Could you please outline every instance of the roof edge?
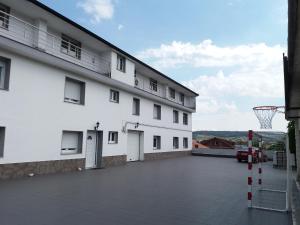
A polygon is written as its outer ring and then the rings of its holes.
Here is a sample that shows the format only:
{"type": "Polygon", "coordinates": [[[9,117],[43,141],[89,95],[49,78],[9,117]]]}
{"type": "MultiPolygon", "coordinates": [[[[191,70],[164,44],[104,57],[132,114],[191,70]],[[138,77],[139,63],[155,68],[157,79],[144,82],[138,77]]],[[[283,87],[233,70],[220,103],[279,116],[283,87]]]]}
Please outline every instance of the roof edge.
{"type": "Polygon", "coordinates": [[[31,3],[32,3],[37,6],[56,16],[75,27],[86,33],[94,38],[99,40],[99,41],[103,42],[112,48],[127,56],[128,57],[137,62],[148,68],[154,72],[167,79],[173,82],[177,85],[181,87],[190,92],[196,96],[199,96],[199,94],[186,87],[168,76],[157,70],[133,56],[118,47],[102,38],[96,34],[87,29],[70,19],[64,16],[51,8],[40,2],[36,0],[26,0],[31,3]]]}

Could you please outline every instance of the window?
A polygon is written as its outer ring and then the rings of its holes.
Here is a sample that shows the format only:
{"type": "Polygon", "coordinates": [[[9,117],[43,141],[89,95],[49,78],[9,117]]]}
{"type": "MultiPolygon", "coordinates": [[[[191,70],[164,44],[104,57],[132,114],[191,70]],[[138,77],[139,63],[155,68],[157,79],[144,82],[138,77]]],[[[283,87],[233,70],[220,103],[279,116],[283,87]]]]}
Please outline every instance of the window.
{"type": "Polygon", "coordinates": [[[117,55],[117,69],[125,73],[126,69],[126,58],[120,55],[117,55]]]}
{"type": "Polygon", "coordinates": [[[173,149],[178,149],[179,147],[179,138],[177,137],[173,137],[173,149]]]}
{"type": "Polygon", "coordinates": [[[161,147],[161,137],[159,136],[153,136],[153,149],[155,150],[159,150],[161,147]]]}
{"type": "Polygon", "coordinates": [[[184,106],[184,99],[185,97],[183,93],[180,93],[180,101],[184,106]]]}
{"type": "Polygon", "coordinates": [[[170,98],[175,99],[175,89],[171,88],[169,88],[169,94],[170,98]]]}
{"type": "Polygon", "coordinates": [[[150,89],[156,92],[157,92],[157,80],[151,79],[150,80],[150,89]]]}
{"type": "Polygon", "coordinates": [[[173,111],[173,123],[178,123],[179,121],[179,115],[178,111],[174,110],[173,111]]]}
{"type": "Polygon", "coordinates": [[[119,103],[119,92],[114,90],[110,90],[110,101],[112,102],[119,103]]]}
{"type": "Polygon", "coordinates": [[[110,144],[114,144],[118,143],[118,132],[113,131],[109,131],[108,142],[110,144]]]}
{"type": "Polygon", "coordinates": [[[61,52],[65,53],[66,54],[71,56],[80,60],[81,58],[81,44],[80,42],[73,39],[63,34],[62,33],[61,48],[61,52]]]}
{"type": "Polygon", "coordinates": [[[65,102],[67,102],[84,105],[85,93],[85,83],[80,81],[76,80],[66,77],[65,86],[65,94],[64,98],[65,102]]]}
{"type": "Polygon", "coordinates": [[[188,114],[187,113],[183,113],[183,123],[184,125],[188,125],[188,114]]]}
{"type": "Polygon", "coordinates": [[[8,29],[9,25],[9,18],[10,8],[0,3],[0,27],[6,29],[8,29]]]}
{"type": "Polygon", "coordinates": [[[63,131],[62,138],[61,154],[78,154],[82,152],[82,146],[83,132],[73,131],[63,131]]]}
{"type": "Polygon", "coordinates": [[[5,135],[5,127],[0,127],[0,157],[3,157],[4,153],[4,149],[5,135]]]}
{"type": "Polygon", "coordinates": [[[7,90],[9,89],[9,82],[10,72],[10,68],[11,60],[6,58],[0,57],[0,89],[7,90]]]}
{"type": "Polygon", "coordinates": [[[132,114],[135,115],[140,115],[140,100],[136,98],[133,98],[133,103],[132,114]]]}
{"type": "Polygon", "coordinates": [[[188,138],[184,137],[186,138],[183,138],[183,148],[187,149],[188,147],[188,138]]]}
{"type": "Polygon", "coordinates": [[[153,117],[154,119],[161,120],[161,106],[159,105],[154,104],[154,108],[153,117]]]}

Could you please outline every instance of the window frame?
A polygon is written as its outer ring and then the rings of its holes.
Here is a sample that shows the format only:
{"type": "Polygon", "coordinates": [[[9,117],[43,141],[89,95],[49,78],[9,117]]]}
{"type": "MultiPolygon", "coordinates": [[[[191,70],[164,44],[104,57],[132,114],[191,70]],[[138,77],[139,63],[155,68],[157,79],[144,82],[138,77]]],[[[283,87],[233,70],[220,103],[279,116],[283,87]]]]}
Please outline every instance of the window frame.
{"type": "Polygon", "coordinates": [[[85,105],[85,82],[75,79],[69,77],[65,77],[65,81],[64,96],[64,102],[78,105],[85,105]],[[79,102],[76,102],[76,99],[74,99],[66,98],[66,90],[67,82],[69,82],[78,83],[80,86],[80,97],[79,102]]]}
{"type": "Polygon", "coordinates": [[[3,158],[4,156],[5,140],[6,131],[6,127],[2,126],[0,126],[0,158],[3,158]]]}
{"type": "Polygon", "coordinates": [[[184,105],[185,101],[184,98],[185,100],[185,95],[182,93],[180,93],[179,100],[182,105],[184,105]]]}
{"type": "Polygon", "coordinates": [[[61,34],[61,43],[60,48],[61,52],[76,59],[81,60],[82,56],[82,46],[81,42],[76,40],[72,38],[67,35],[63,34],[61,34]],[[75,55],[71,54],[72,51],[73,53],[74,51],[75,55]],[[74,50],[71,49],[74,48],[74,50]],[[63,50],[65,49],[66,51],[63,50]],[[64,46],[66,47],[63,47],[64,46]]]}
{"type": "Polygon", "coordinates": [[[153,119],[160,120],[161,120],[161,105],[155,104],[154,103],[153,110],[153,119]],[[157,112],[157,117],[155,117],[155,109],[159,109],[157,112]]]}
{"type": "Polygon", "coordinates": [[[116,131],[109,131],[108,134],[108,144],[118,144],[118,132],[116,131]],[[114,139],[116,140],[111,140],[114,139]]]}
{"type": "Polygon", "coordinates": [[[173,137],[173,149],[179,149],[179,137],[173,137]]]}
{"type": "Polygon", "coordinates": [[[179,122],[179,111],[177,110],[173,110],[173,123],[174,123],[178,124],[179,122]]]}
{"type": "Polygon", "coordinates": [[[133,97],[132,105],[133,103],[132,108],[132,115],[139,116],[140,114],[140,99],[135,97],[133,97]],[[135,106],[136,106],[134,109],[134,102],[136,102],[135,106]]]}
{"type": "Polygon", "coordinates": [[[75,155],[80,154],[82,153],[83,139],[83,132],[81,131],[64,130],[63,130],[62,132],[61,147],[61,155],[75,155]],[[76,152],[71,150],[67,150],[64,148],[63,147],[63,139],[64,133],[71,133],[76,134],[78,135],[77,146],[77,150],[76,152]]]}
{"type": "Polygon", "coordinates": [[[117,103],[119,103],[119,98],[120,96],[119,91],[118,91],[111,89],[110,90],[110,102],[117,103]],[[117,98],[115,101],[114,97],[117,96],[117,98]]]}
{"type": "Polygon", "coordinates": [[[188,125],[188,114],[187,113],[183,113],[183,125],[188,125]]]}
{"type": "Polygon", "coordinates": [[[122,55],[118,54],[117,55],[117,60],[116,69],[124,73],[126,73],[126,57],[122,55]],[[122,62],[123,59],[123,64],[122,62]]]}
{"type": "Polygon", "coordinates": [[[150,78],[150,90],[155,91],[153,92],[158,92],[158,81],[154,79],[150,78]]]}
{"type": "Polygon", "coordinates": [[[5,5],[1,3],[0,4],[0,11],[1,11],[0,14],[0,21],[3,21],[2,25],[0,25],[0,28],[7,30],[9,29],[9,25],[10,15],[9,17],[10,11],[10,7],[5,5]],[[1,17],[1,13],[4,14],[3,15],[3,17],[1,17]],[[2,12],[5,12],[3,13],[2,12]]]}
{"type": "MultiPolygon", "coordinates": [[[[10,74],[11,63],[11,59],[10,59],[0,56],[0,65],[3,64],[4,66],[4,78],[1,79],[2,75],[0,74],[0,90],[4,90],[7,91],[9,90],[10,74]]],[[[0,70],[0,72],[1,74],[2,70],[0,70]]]]}
{"type": "Polygon", "coordinates": [[[188,149],[189,148],[188,145],[188,137],[183,137],[183,147],[184,149],[188,149]]]}
{"type": "Polygon", "coordinates": [[[170,88],[169,86],[169,97],[174,100],[176,99],[176,92],[174,88],[170,88]],[[174,97],[173,94],[172,93],[174,93],[174,97]]]}
{"type": "Polygon", "coordinates": [[[158,135],[154,135],[153,138],[153,150],[160,150],[161,148],[161,136],[158,135]],[[155,145],[156,142],[156,147],[155,145]]]}

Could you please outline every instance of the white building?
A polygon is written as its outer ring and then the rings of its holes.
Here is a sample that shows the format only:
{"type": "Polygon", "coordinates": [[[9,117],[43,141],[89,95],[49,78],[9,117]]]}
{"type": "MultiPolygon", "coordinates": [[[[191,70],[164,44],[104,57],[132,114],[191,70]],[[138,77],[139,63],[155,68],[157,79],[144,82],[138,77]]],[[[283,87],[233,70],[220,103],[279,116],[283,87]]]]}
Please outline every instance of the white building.
{"type": "Polygon", "coordinates": [[[0,0],[0,148],[0,178],[21,176],[31,173],[39,174],[88,168],[103,167],[124,164],[128,161],[144,160],[189,154],[192,146],[192,113],[196,110],[195,99],[197,94],[89,31],[35,0],[0,0]]]}

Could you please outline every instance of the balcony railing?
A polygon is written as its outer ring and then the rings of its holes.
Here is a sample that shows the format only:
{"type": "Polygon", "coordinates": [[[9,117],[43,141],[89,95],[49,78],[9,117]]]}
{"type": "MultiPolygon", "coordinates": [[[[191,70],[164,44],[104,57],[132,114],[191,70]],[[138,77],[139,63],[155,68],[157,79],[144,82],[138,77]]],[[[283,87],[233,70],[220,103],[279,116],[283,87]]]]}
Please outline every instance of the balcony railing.
{"type": "Polygon", "coordinates": [[[135,79],[135,88],[137,88],[144,91],[163,98],[178,104],[181,105],[182,105],[188,108],[195,109],[196,107],[195,98],[193,97],[185,97],[187,98],[183,101],[185,102],[180,101],[180,98],[176,98],[174,99],[170,98],[167,94],[167,90],[166,86],[160,85],[162,84],[157,84],[156,89],[151,88],[150,82],[146,81],[146,79],[142,76],[136,76],[135,79]]]}
{"type": "Polygon", "coordinates": [[[56,36],[29,23],[10,14],[1,11],[0,18],[0,35],[37,49],[47,53],[83,67],[103,75],[110,76],[111,69],[110,68],[110,61],[106,59],[99,54],[92,52],[85,48],[80,47],[76,45],[71,42],[68,43],[69,51],[66,51],[65,45],[65,41],[60,37],[56,36]]]}

